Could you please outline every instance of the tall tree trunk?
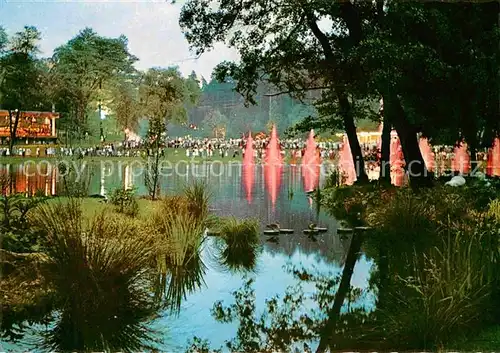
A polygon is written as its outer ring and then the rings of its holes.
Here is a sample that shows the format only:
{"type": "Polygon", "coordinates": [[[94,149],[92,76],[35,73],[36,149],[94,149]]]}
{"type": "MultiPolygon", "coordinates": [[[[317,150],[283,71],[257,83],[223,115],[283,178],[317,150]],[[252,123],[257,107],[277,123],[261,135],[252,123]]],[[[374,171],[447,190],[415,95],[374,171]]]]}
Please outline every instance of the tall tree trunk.
{"type": "Polygon", "coordinates": [[[390,184],[391,180],[390,171],[391,173],[390,158],[390,152],[391,134],[392,126],[389,121],[389,120],[384,113],[383,123],[383,127],[381,139],[381,149],[380,166],[380,170],[379,181],[382,183],[386,183],[390,184]]]}
{"type": "Polygon", "coordinates": [[[363,234],[359,231],[355,231],[353,235],[342,274],[341,280],[334,299],[333,307],[329,310],[326,324],[321,331],[319,344],[316,353],[322,353],[326,351],[332,342],[332,337],[338,321],[340,317],[340,311],[347,295],[350,289],[350,284],[354,269],[363,240],[363,234]]]}
{"type": "Polygon", "coordinates": [[[349,142],[351,153],[355,168],[358,183],[364,183],[368,182],[368,177],[366,173],[364,160],[360,144],[357,136],[357,132],[352,112],[352,108],[351,104],[348,99],[346,93],[339,89],[337,89],[336,92],[338,97],[340,110],[340,114],[343,119],[345,131],[349,142]]]}
{"type": "Polygon", "coordinates": [[[471,170],[470,168],[471,173],[475,173],[477,165],[478,165],[477,156],[477,141],[472,141],[469,145],[470,160],[471,170]]]}
{"type": "Polygon", "coordinates": [[[13,118],[12,110],[8,109],[9,117],[9,131],[10,135],[9,146],[9,152],[12,157],[13,155],[13,151],[15,143],[17,139],[17,131],[21,113],[20,110],[17,110],[14,119],[13,118]]]}
{"type": "MultiPolygon", "coordinates": [[[[368,181],[361,149],[357,135],[352,108],[345,90],[337,85],[335,92],[339,101],[340,113],[343,120],[344,126],[349,142],[357,177],[357,182],[363,183],[368,181]]],[[[328,37],[322,32],[317,23],[317,17],[310,11],[306,13],[307,17],[307,23],[311,31],[318,40],[324,52],[326,58],[329,65],[334,65],[336,59],[328,37]]],[[[331,75],[330,80],[335,83],[336,79],[335,75],[331,75]]],[[[333,66],[330,69],[332,73],[336,70],[333,66]]]]}
{"type": "Polygon", "coordinates": [[[410,184],[413,189],[417,189],[424,187],[432,186],[432,179],[428,172],[422,155],[419,146],[415,128],[407,121],[405,113],[397,96],[390,94],[384,95],[384,108],[387,113],[391,114],[391,120],[398,134],[403,151],[406,165],[406,169],[409,175],[410,180],[410,184]]]}

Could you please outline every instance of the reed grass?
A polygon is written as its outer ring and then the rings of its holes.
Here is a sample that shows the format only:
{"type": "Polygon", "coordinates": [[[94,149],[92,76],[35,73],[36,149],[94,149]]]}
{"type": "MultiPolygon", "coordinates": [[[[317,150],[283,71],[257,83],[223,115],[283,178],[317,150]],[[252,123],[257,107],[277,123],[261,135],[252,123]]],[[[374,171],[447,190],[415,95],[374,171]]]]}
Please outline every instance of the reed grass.
{"type": "Polygon", "coordinates": [[[161,302],[175,313],[179,312],[182,301],[191,293],[200,288],[204,284],[203,277],[207,269],[200,256],[201,248],[205,238],[204,234],[208,213],[208,195],[202,184],[193,184],[185,188],[184,195],[167,197],[160,201],[159,209],[153,216],[150,225],[151,232],[154,236],[155,258],[157,274],[155,276],[155,297],[157,301],[161,302]]]}
{"type": "Polygon", "coordinates": [[[66,351],[74,350],[83,351],[135,351],[143,349],[152,341],[152,333],[146,324],[155,316],[155,307],[146,288],[151,287],[147,283],[152,248],[140,233],[140,229],[133,223],[124,222],[122,218],[115,220],[104,212],[88,222],[82,217],[81,202],[72,198],[66,203],[62,202],[42,205],[32,217],[32,223],[47,234],[47,255],[51,258],[45,269],[45,276],[58,295],[60,305],[55,326],[45,334],[45,348],[66,351]]]}
{"type": "Polygon", "coordinates": [[[226,268],[233,271],[239,271],[244,270],[246,271],[255,269],[258,252],[260,249],[260,243],[258,234],[259,222],[254,219],[249,219],[239,220],[233,217],[221,220],[220,228],[220,238],[218,242],[218,249],[219,253],[218,258],[219,262],[226,268]]]}
{"type": "Polygon", "coordinates": [[[386,248],[390,255],[390,272],[395,279],[389,288],[385,288],[383,308],[377,312],[380,316],[379,329],[391,344],[389,348],[432,349],[444,345],[458,337],[465,336],[493,322],[494,316],[494,292],[498,293],[499,276],[497,266],[499,258],[498,227],[491,224],[491,217],[486,213],[479,212],[468,205],[468,197],[459,193],[441,194],[438,190],[434,190],[434,199],[430,194],[416,195],[399,193],[391,202],[380,208],[377,213],[378,221],[373,221],[379,228],[376,241],[385,240],[378,245],[386,248]]]}

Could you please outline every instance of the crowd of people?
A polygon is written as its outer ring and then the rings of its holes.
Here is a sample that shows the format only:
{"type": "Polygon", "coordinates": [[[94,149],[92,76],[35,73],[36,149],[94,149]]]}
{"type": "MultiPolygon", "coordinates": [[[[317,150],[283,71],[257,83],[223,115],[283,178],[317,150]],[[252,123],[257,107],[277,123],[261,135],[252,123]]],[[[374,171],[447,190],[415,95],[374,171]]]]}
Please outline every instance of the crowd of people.
{"type": "MultiPolygon", "coordinates": [[[[154,150],[150,148],[140,141],[127,141],[91,147],[76,147],[41,145],[34,147],[26,147],[19,145],[14,148],[13,156],[30,157],[56,157],[130,157],[141,157],[154,154],[154,150]]],[[[245,154],[246,139],[242,138],[194,138],[187,136],[168,138],[161,144],[160,153],[165,154],[168,149],[173,149],[189,158],[196,157],[204,158],[217,157],[237,158],[245,154]]],[[[279,141],[281,152],[284,157],[288,157],[292,160],[301,158],[305,154],[306,140],[296,139],[283,139],[279,141]]],[[[316,144],[318,153],[323,160],[328,159],[334,160],[339,157],[343,142],[321,141],[316,144]]],[[[432,151],[436,157],[442,160],[451,160],[454,156],[454,146],[433,146],[432,151]]],[[[366,143],[361,146],[366,160],[374,160],[380,152],[378,143],[366,143]]],[[[269,139],[257,139],[253,141],[253,150],[258,161],[264,158],[266,149],[269,139]]],[[[478,151],[477,160],[487,160],[487,151],[478,151]]],[[[10,156],[9,148],[0,146],[0,156],[10,156]]]]}

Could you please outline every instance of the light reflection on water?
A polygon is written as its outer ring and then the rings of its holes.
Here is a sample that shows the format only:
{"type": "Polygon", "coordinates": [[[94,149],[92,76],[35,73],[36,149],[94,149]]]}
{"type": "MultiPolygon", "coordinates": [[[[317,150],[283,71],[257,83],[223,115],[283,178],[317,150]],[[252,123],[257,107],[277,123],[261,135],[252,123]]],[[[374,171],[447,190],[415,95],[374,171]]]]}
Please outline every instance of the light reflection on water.
{"type": "MultiPolygon", "coordinates": [[[[259,256],[256,273],[248,275],[255,279],[253,286],[256,296],[257,309],[263,310],[266,299],[278,294],[283,295],[288,286],[297,286],[298,281],[283,268],[289,264],[324,273],[339,273],[347,252],[348,240],[341,241],[336,233],[337,222],[322,211],[318,212],[305,192],[303,181],[311,177],[303,175],[309,168],[286,166],[271,176],[260,164],[249,169],[244,173],[241,166],[216,165],[184,166],[162,180],[162,192],[175,193],[180,191],[184,185],[195,178],[205,179],[212,194],[210,206],[216,214],[224,216],[232,215],[238,218],[252,217],[259,219],[261,226],[278,221],[282,227],[295,229],[295,235],[281,235],[279,243],[269,243],[262,235],[261,240],[263,248],[259,256]],[[316,242],[301,234],[311,222],[328,228],[328,232],[318,236],[316,242]]],[[[180,313],[177,317],[166,313],[152,325],[160,331],[165,341],[165,350],[180,351],[193,336],[210,339],[213,346],[218,347],[236,334],[237,324],[220,324],[211,318],[210,311],[216,301],[221,300],[228,304],[233,302],[232,292],[240,288],[246,282],[242,273],[231,273],[217,266],[212,266],[209,257],[212,247],[210,238],[201,254],[208,266],[204,279],[206,285],[198,292],[190,294],[182,304],[180,313]]],[[[139,194],[147,194],[139,166],[87,164],[87,172],[91,177],[89,194],[107,193],[115,187],[136,186],[139,194]]],[[[61,190],[61,184],[54,173],[50,173],[45,177],[39,176],[27,177],[16,175],[16,191],[21,192],[43,186],[47,194],[55,194],[61,190]]],[[[372,262],[362,256],[355,268],[352,284],[359,288],[366,288],[372,262]]],[[[313,171],[322,186],[325,173],[313,171]]],[[[10,166],[9,170],[23,171],[22,166],[10,166]]],[[[373,304],[373,297],[362,303],[369,307],[373,304]]],[[[306,292],[314,289],[311,284],[303,284],[306,292]]],[[[13,346],[19,350],[19,345],[13,346]]]]}

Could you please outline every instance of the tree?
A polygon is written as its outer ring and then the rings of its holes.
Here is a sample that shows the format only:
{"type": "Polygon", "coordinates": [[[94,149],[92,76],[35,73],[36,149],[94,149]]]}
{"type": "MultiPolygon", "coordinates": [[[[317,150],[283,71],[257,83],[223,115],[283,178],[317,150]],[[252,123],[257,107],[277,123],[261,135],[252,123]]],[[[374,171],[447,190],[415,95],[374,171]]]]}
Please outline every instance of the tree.
{"type": "Polygon", "coordinates": [[[41,64],[37,58],[38,48],[38,42],[41,38],[41,33],[34,27],[26,26],[23,31],[15,33],[7,45],[5,34],[0,34],[0,47],[7,47],[5,54],[0,57],[0,65],[1,73],[0,90],[1,104],[3,108],[8,110],[9,114],[9,149],[11,155],[17,138],[17,131],[20,120],[23,116],[24,111],[29,110],[37,110],[43,106],[45,98],[43,93],[41,64]]]}
{"type": "Polygon", "coordinates": [[[174,121],[179,122],[186,121],[187,113],[185,106],[186,103],[196,104],[196,96],[190,90],[186,80],[182,77],[177,67],[164,69],[158,68],[151,68],[143,75],[141,84],[139,88],[140,106],[140,111],[141,115],[147,117],[149,121],[149,126],[147,140],[148,157],[145,178],[145,183],[151,198],[155,200],[158,195],[160,187],[159,179],[161,156],[160,149],[163,139],[166,135],[167,131],[167,123],[174,121]]]}
{"type": "Polygon", "coordinates": [[[123,35],[117,38],[108,38],[100,36],[90,28],[86,28],[67,43],[55,49],[53,57],[54,69],[53,67],[54,79],[58,82],[59,94],[70,101],[73,109],[75,127],[80,133],[86,129],[88,104],[94,99],[100,99],[96,96],[100,91],[110,80],[119,75],[133,72],[133,63],[138,59],[128,51],[128,39],[123,35]]]}
{"type": "MultiPolygon", "coordinates": [[[[412,164],[410,174],[423,175],[425,170],[415,134],[421,133],[436,143],[452,144],[464,138],[468,141],[474,158],[477,145],[486,146],[493,140],[494,135],[498,130],[498,116],[499,52],[498,43],[499,39],[498,22],[499,2],[450,4],[442,3],[426,3],[390,2],[371,26],[365,26],[366,40],[351,53],[359,57],[364,71],[371,73],[367,85],[384,97],[384,118],[395,127],[401,140],[407,164],[412,164]]],[[[425,178],[411,178],[418,183],[426,183],[425,178]]]]}
{"type": "MultiPolygon", "coordinates": [[[[140,117],[139,96],[138,84],[137,83],[135,77],[123,76],[125,77],[119,77],[110,84],[111,88],[109,90],[110,102],[109,104],[114,116],[115,116],[118,127],[125,133],[125,130],[135,131],[138,126],[138,121],[140,117]]],[[[126,133],[124,139],[126,139],[126,133]]]]}
{"type": "Polygon", "coordinates": [[[215,138],[224,137],[219,135],[222,131],[226,131],[228,121],[226,117],[217,109],[213,109],[208,112],[203,121],[204,126],[206,126],[208,130],[212,132],[215,138]]]}
{"type": "Polygon", "coordinates": [[[359,33],[348,30],[343,22],[338,20],[338,12],[347,12],[351,10],[350,3],[325,1],[310,2],[280,1],[279,5],[264,0],[224,1],[217,7],[210,6],[210,0],[190,0],[184,6],[181,14],[180,23],[188,41],[198,54],[210,49],[215,42],[224,40],[238,50],[241,58],[239,64],[227,62],[221,63],[215,71],[216,77],[220,80],[230,77],[237,81],[236,90],[243,94],[248,102],[253,103],[259,80],[263,79],[273,84],[277,90],[291,94],[297,98],[303,98],[307,90],[324,89],[329,98],[335,97],[337,104],[331,105],[336,107],[332,120],[338,120],[331,127],[343,126],[348,136],[356,167],[359,181],[368,181],[357,136],[351,100],[345,87],[346,71],[352,76],[359,73],[349,64],[349,70],[343,69],[347,64],[342,61],[340,46],[347,51],[351,41],[355,43],[360,41],[359,33]],[[323,31],[317,23],[331,14],[334,22],[327,32],[323,31]]]}

